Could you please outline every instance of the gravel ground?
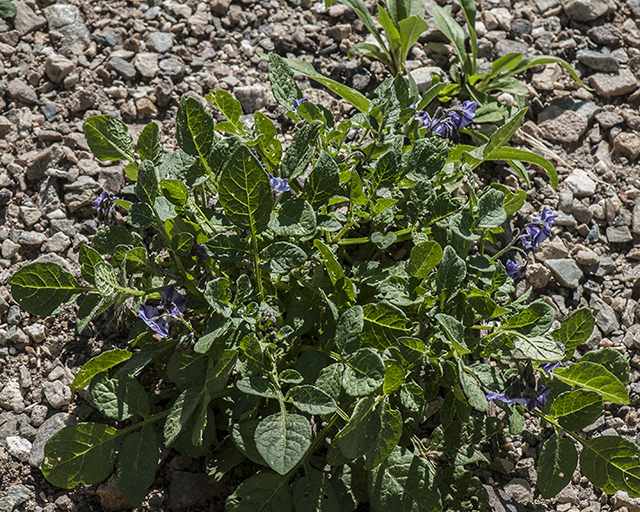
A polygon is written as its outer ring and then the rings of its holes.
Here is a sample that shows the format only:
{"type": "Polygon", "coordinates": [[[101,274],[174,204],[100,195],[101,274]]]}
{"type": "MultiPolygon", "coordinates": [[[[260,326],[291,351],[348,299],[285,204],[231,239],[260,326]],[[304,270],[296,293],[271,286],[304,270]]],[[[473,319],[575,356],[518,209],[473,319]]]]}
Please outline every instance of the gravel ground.
{"type": "MultiPolygon", "coordinates": [[[[44,439],[67,421],[97,419],[83,392],[73,395],[68,387],[77,371],[88,359],[119,344],[120,333],[104,319],[78,334],[71,313],[45,319],[32,317],[12,302],[6,282],[25,262],[50,260],[78,275],[78,248],[89,242],[99,226],[91,203],[104,188],[117,193],[125,184],[122,164],[106,165],[92,159],[82,132],[83,121],[92,114],[111,114],[122,118],[136,135],[152,118],[162,125],[165,149],[176,149],[173,122],[179,97],[185,93],[202,99],[210,89],[227,88],[241,101],[248,122],[258,108],[269,115],[289,138],[292,126],[266,86],[266,64],[256,52],[274,52],[312,62],[318,70],[365,93],[386,77],[383,67],[376,62],[347,60],[346,53],[353,44],[366,39],[364,27],[349,9],[337,3],[328,9],[312,0],[213,0],[209,2],[167,0],[53,3],[49,0],[14,0],[19,12],[14,21],[0,23],[0,364],[0,511],[126,510],[112,481],[65,491],[49,485],[39,472],[44,439]]],[[[597,329],[581,351],[610,346],[629,357],[631,406],[610,407],[585,435],[618,434],[635,441],[640,391],[640,311],[640,169],[636,162],[640,152],[640,28],[640,0],[481,0],[478,11],[479,52],[485,64],[509,52],[559,55],[573,64],[592,91],[580,87],[556,64],[528,73],[530,113],[514,142],[546,156],[556,165],[562,181],[556,192],[539,173],[522,212],[524,218],[539,212],[544,204],[559,212],[553,239],[538,250],[525,280],[519,282],[519,294],[530,286],[556,309],[558,321],[577,308],[588,304],[596,317],[597,329]]],[[[535,482],[534,462],[548,433],[530,420],[523,435],[496,446],[491,468],[478,471],[489,490],[493,511],[531,510],[568,512],[640,511],[640,500],[631,500],[621,493],[609,498],[578,477],[554,500],[541,500],[527,482],[535,482]]],[[[226,497],[248,469],[240,468],[214,486],[207,484],[205,463],[169,451],[147,500],[139,510],[222,511],[226,497]]],[[[433,67],[446,66],[451,57],[440,35],[431,28],[414,48],[408,66],[419,85],[426,82],[433,67]]],[[[304,81],[299,82],[306,95],[340,115],[351,107],[304,81]]],[[[517,188],[518,180],[499,165],[483,178],[499,179],[517,188]]],[[[458,4],[437,0],[461,20],[458,4]]],[[[515,104],[513,96],[502,94],[501,102],[515,104]]]]}

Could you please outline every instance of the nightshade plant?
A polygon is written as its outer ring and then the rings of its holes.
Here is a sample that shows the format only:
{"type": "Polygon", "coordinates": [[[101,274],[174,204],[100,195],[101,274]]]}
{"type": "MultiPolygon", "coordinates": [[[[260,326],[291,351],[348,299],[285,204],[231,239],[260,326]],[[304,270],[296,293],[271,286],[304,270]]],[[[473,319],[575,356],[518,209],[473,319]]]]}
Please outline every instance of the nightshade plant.
{"type": "MultiPolygon", "coordinates": [[[[579,309],[552,330],[556,311],[541,299],[528,303],[526,294],[513,301],[514,283],[503,262],[521,240],[506,227],[525,201],[525,192],[495,184],[479,187],[471,167],[507,143],[522,115],[518,113],[468,160],[447,159],[461,147],[419,125],[412,104],[423,102],[400,75],[381,84],[363,112],[338,122],[324,107],[302,100],[302,96],[283,58],[271,55],[270,74],[274,95],[297,123],[290,147],[283,149],[272,120],[256,111],[250,130],[241,122],[241,105],[225,90],[212,91],[206,98],[227,120],[218,123],[197,99],[182,97],[177,116],[178,151],[163,155],[158,124],[149,123],[135,144],[124,123],[110,116],[91,116],[83,127],[89,145],[98,160],[125,160],[131,182],[114,202],[126,215],[126,225],[105,225],[79,253],[83,284],[53,262],[28,263],[10,279],[14,300],[32,314],[47,316],[78,300],[77,327],[81,333],[98,314],[116,312],[115,321],[130,328],[122,347],[104,352],[86,363],[72,383],[74,392],[88,386],[91,400],[107,421],[78,423],[61,429],[47,442],[42,470],[49,482],[64,488],[100,482],[115,472],[120,490],[132,505],[140,505],[154,481],[161,445],[195,457],[206,456],[213,482],[241,463],[252,473],[225,502],[229,512],[352,511],[365,502],[373,511],[479,511],[487,508],[487,493],[474,472],[496,456],[487,440],[521,432],[527,414],[539,417],[550,435],[538,456],[538,489],[543,497],[552,497],[568,484],[580,458],[581,473],[610,494],[619,489],[640,497],[640,448],[620,436],[591,438],[578,432],[602,415],[604,401],[626,405],[629,367],[623,356],[612,348],[593,351],[570,363],[577,347],[588,339],[595,323],[588,309],[579,309]]],[[[549,211],[532,224],[550,227],[552,215],[549,211]]],[[[547,168],[552,184],[558,178],[547,168]]]]}

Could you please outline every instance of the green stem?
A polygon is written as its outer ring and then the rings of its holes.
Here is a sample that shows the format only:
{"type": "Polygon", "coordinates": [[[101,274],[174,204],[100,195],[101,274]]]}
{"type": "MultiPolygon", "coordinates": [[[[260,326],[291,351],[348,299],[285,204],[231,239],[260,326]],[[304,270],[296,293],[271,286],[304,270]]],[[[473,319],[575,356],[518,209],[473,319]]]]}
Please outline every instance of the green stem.
{"type": "MultiPolygon", "coordinates": [[[[209,219],[205,216],[201,209],[198,205],[196,201],[192,200],[190,200],[190,201],[195,208],[199,214],[204,220],[211,230],[212,235],[217,233],[217,232],[215,228],[211,223],[209,219]]],[[[200,190],[202,191],[202,195],[204,196],[204,187],[200,190]]]]}
{"type": "Polygon", "coordinates": [[[259,253],[257,243],[256,235],[254,227],[252,225],[252,247],[254,260],[255,272],[258,290],[261,298],[264,300],[265,296],[261,275],[261,270],[259,265],[260,261],[259,253]]]}

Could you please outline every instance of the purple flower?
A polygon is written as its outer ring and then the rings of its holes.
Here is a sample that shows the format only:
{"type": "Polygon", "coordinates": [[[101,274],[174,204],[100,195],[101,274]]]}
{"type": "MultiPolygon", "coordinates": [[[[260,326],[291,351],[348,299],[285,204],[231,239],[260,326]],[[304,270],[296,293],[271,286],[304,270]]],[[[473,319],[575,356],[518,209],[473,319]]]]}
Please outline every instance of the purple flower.
{"type": "Polygon", "coordinates": [[[522,277],[523,273],[521,271],[521,266],[517,263],[509,259],[507,259],[505,267],[507,275],[513,279],[517,279],[522,277]]]}
{"type": "Polygon", "coordinates": [[[107,219],[111,219],[113,225],[117,225],[115,204],[112,202],[120,198],[111,194],[108,190],[104,190],[94,201],[93,204],[97,211],[98,216],[107,219]]]}
{"type": "Polygon", "coordinates": [[[464,101],[451,115],[450,117],[453,124],[457,129],[461,129],[469,125],[473,121],[478,104],[474,101],[464,101]]]}
{"type": "Polygon", "coordinates": [[[533,219],[531,223],[525,229],[525,234],[520,237],[524,246],[529,249],[534,248],[538,248],[541,243],[551,236],[551,227],[557,217],[553,212],[546,207],[544,207],[542,213],[533,219]]]}
{"type": "Polygon", "coordinates": [[[525,406],[527,405],[527,398],[510,398],[503,394],[499,393],[491,392],[486,395],[487,400],[498,400],[508,404],[517,404],[525,406]]]}
{"type": "Polygon", "coordinates": [[[179,293],[173,285],[171,285],[162,291],[162,299],[161,303],[169,313],[169,314],[173,316],[177,316],[185,311],[186,305],[187,300],[179,293]]]}
{"type": "Polygon", "coordinates": [[[547,373],[551,375],[554,369],[555,369],[560,366],[561,362],[560,361],[552,363],[550,363],[552,362],[540,364],[539,367],[541,369],[547,373]]]}
{"type": "Polygon", "coordinates": [[[149,327],[161,337],[164,338],[168,337],[169,329],[167,322],[161,317],[157,308],[153,306],[140,306],[138,315],[137,316],[143,320],[147,325],[149,327]]]}
{"type": "Polygon", "coordinates": [[[527,394],[521,398],[510,398],[503,394],[492,392],[487,394],[486,396],[488,400],[498,400],[510,404],[516,404],[524,406],[530,411],[537,407],[543,407],[546,405],[547,397],[552,388],[541,385],[538,388],[536,392],[527,394]]]}
{"type": "Polygon", "coordinates": [[[425,128],[430,129],[431,127],[432,122],[431,118],[427,112],[415,112],[415,117],[425,128]]]}
{"type": "Polygon", "coordinates": [[[440,137],[444,137],[448,135],[455,130],[455,126],[451,118],[447,117],[437,122],[434,122],[432,126],[432,132],[440,137]]]}
{"type": "Polygon", "coordinates": [[[297,114],[297,111],[301,104],[309,101],[308,97],[303,97],[303,98],[299,100],[295,99],[291,100],[293,105],[292,110],[296,115],[299,119],[303,119],[297,114]]]}
{"type": "Polygon", "coordinates": [[[278,178],[273,176],[269,174],[270,179],[272,188],[275,195],[277,197],[283,193],[291,190],[290,186],[289,186],[287,178],[278,178]]]}
{"type": "Polygon", "coordinates": [[[100,211],[100,207],[103,201],[111,196],[110,192],[106,190],[105,190],[94,200],[93,204],[96,209],[96,210],[100,211]]]}
{"type": "Polygon", "coordinates": [[[205,245],[197,243],[194,239],[194,253],[196,257],[206,260],[210,260],[211,259],[204,246],[205,245]]]}

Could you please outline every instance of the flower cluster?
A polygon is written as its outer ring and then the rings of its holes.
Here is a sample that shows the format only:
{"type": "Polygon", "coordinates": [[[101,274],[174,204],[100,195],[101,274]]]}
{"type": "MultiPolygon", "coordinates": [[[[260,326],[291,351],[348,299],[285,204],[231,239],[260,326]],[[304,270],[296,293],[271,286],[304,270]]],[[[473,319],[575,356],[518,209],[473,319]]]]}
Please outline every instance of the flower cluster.
{"type": "Polygon", "coordinates": [[[433,134],[443,137],[452,134],[457,138],[458,131],[472,123],[473,121],[478,104],[474,101],[464,101],[461,105],[445,111],[439,110],[433,118],[426,112],[416,112],[416,117],[425,128],[433,134]]]}
{"type": "Polygon", "coordinates": [[[120,199],[116,196],[111,194],[108,190],[105,190],[94,200],[93,205],[95,207],[99,217],[109,220],[115,225],[117,224],[116,217],[116,212],[115,205],[114,201],[120,199]]]}
{"type": "Polygon", "coordinates": [[[552,388],[542,385],[540,385],[536,390],[529,393],[520,398],[511,398],[506,396],[505,394],[492,392],[487,394],[486,396],[488,400],[498,400],[508,404],[518,404],[527,407],[527,411],[531,411],[537,407],[543,408],[546,405],[547,397],[552,388]]]}
{"type": "Polygon", "coordinates": [[[531,223],[525,228],[525,233],[521,237],[522,242],[526,249],[538,248],[542,242],[551,237],[551,227],[557,217],[553,212],[546,207],[544,207],[542,213],[533,219],[531,223]]]}
{"type": "Polygon", "coordinates": [[[162,291],[161,304],[165,311],[162,315],[156,306],[148,306],[144,305],[139,307],[139,312],[137,316],[144,321],[146,325],[150,328],[162,338],[167,338],[169,335],[169,326],[166,320],[163,316],[166,315],[177,317],[181,316],[185,312],[187,299],[179,293],[173,285],[171,285],[162,291]]]}
{"type": "Polygon", "coordinates": [[[274,177],[273,175],[269,174],[271,185],[276,198],[283,193],[291,190],[290,186],[289,186],[287,178],[282,178],[274,177]]]}
{"type": "Polygon", "coordinates": [[[505,270],[508,276],[513,279],[517,279],[523,276],[522,266],[508,258],[505,265],[505,270]]]}

